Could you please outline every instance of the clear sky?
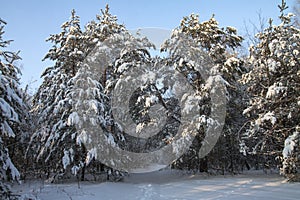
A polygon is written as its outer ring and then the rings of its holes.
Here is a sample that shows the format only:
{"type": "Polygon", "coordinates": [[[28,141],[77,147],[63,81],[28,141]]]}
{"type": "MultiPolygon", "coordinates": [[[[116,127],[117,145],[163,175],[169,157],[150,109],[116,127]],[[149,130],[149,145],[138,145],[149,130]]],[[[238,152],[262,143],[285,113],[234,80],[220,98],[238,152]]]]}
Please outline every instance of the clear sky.
{"type": "MultiPolygon", "coordinates": [[[[14,41],[10,47],[13,51],[21,50],[22,60],[17,64],[21,66],[23,75],[21,81],[23,86],[33,81],[32,89],[36,88],[41,82],[40,75],[45,68],[52,63],[48,61],[42,62],[42,59],[52,45],[44,40],[51,34],[55,34],[60,32],[60,25],[69,19],[70,13],[73,7],[81,18],[82,27],[89,21],[93,20],[96,14],[100,14],[100,9],[103,9],[107,3],[110,5],[111,13],[117,16],[120,23],[124,23],[128,30],[140,28],[153,27],[167,29],[172,29],[178,26],[182,17],[186,16],[192,13],[199,13],[201,22],[207,20],[214,14],[221,26],[231,26],[236,27],[242,36],[245,32],[245,21],[249,26],[249,20],[258,24],[258,12],[266,19],[271,18],[278,22],[277,18],[279,11],[277,5],[281,3],[281,0],[47,0],[3,0],[0,4],[0,17],[8,23],[5,29],[6,33],[4,39],[13,39],[14,41]]],[[[287,0],[288,5],[292,8],[294,0],[287,0]]]]}

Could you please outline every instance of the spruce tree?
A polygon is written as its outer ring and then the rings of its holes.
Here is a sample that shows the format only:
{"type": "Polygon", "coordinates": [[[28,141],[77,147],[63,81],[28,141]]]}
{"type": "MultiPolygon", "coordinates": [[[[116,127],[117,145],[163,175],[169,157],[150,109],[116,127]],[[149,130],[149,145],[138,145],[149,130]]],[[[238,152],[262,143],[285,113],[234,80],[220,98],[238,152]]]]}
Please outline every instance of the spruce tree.
{"type": "Polygon", "coordinates": [[[39,165],[49,176],[51,172],[55,174],[53,175],[70,173],[70,169],[80,167],[85,158],[82,155],[84,150],[80,144],[76,143],[77,132],[74,126],[68,124],[68,118],[71,113],[72,103],[72,99],[69,93],[72,87],[70,81],[76,74],[79,69],[80,62],[84,60],[86,52],[83,34],[80,25],[80,18],[76,14],[72,9],[70,20],[61,25],[62,31],[58,34],[51,35],[47,40],[53,43],[53,46],[46,55],[44,59],[48,59],[54,62],[53,66],[47,68],[42,74],[43,82],[33,100],[33,114],[37,117],[36,130],[32,136],[30,149],[33,146],[37,154],[38,167],[39,165]]]}
{"type": "Polygon", "coordinates": [[[171,59],[177,69],[185,75],[194,87],[199,98],[200,111],[199,115],[208,119],[211,111],[210,98],[210,93],[211,87],[205,83],[205,77],[201,76],[206,74],[219,77],[226,87],[227,95],[227,115],[224,130],[216,146],[210,154],[203,159],[199,159],[198,154],[203,139],[205,135],[203,131],[206,125],[203,124],[203,129],[196,138],[189,152],[174,164],[176,167],[203,171],[207,171],[208,168],[222,170],[224,173],[224,170],[238,170],[239,161],[242,157],[239,152],[237,137],[238,128],[243,123],[243,119],[240,114],[243,107],[242,100],[242,92],[239,86],[238,80],[243,72],[243,61],[239,59],[235,51],[241,44],[243,38],[237,34],[237,30],[232,27],[221,28],[213,15],[208,21],[200,22],[198,15],[193,14],[183,18],[179,27],[173,31],[172,39],[168,40],[162,49],[170,52],[171,59]],[[182,57],[185,52],[178,52],[175,47],[187,45],[185,49],[190,49],[190,57],[198,51],[201,57],[193,59],[200,60],[202,65],[206,65],[201,72],[197,71],[195,62],[189,58],[182,57]],[[185,44],[178,41],[184,41],[184,38],[189,38],[193,44],[185,44]]]}
{"type": "Polygon", "coordinates": [[[29,107],[24,99],[25,97],[24,91],[20,87],[19,79],[20,71],[14,62],[20,59],[18,53],[7,51],[6,49],[12,40],[3,40],[5,22],[0,19],[0,92],[0,199],[14,199],[9,189],[10,188],[1,181],[6,180],[20,180],[20,173],[17,167],[22,171],[21,167],[24,167],[24,158],[25,150],[23,142],[26,140],[28,130],[26,124],[30,123],[29,118],[29,107]]]}
{"type": "Polygon", "coordinates": [[[126,30],[124,25],[118,23],[118,21],[117,17],[111,14],[109,10],[109,5],[106,5],[105,10],[101,9],[101,13],[100,15],[96,15],[96,20],[93,20],[86,25],[85,28],[85,34],[87,42],[92,50],[98,42],[102,42],[114,34],[117,34],[125,31],[126,30]]]}
{"type": "MultiPolygon", "coordinates": [[[[112,133],[113,120],[110,105],[110,99],[108,94],[111,89],[109,85],[114,72],[114,65],[121,52],[126,49],[125,43],[134,43],[135,39],[129,33],[123,25],[118,24],[116,17],[110,14],[108,5],[105,11],[101,10],[102,15],[96,15],[97,20],[89,22],[85,27],[85,31],[81,31],[79,18],[73,10],[70,20],[66,22],[62,25],[62,32],[51,36],[48,40],[54,43],[54,46],[50,49],[45,58],[54,61],[54,65],[46,69],[42,76],[44,80],[33,100],[33,112],[37,117],[36,130],[31,139],[31,144],[38,153],[37,159],[38,161],[37,165],[48,174],[54,173],[54,177],[58,174],[68,175],[71,171],[74,175],[81,172],[81,179],[84,179],[84,171],[94,172],[99,167],[107,173],[119,173],[110,168],[102,165],[100,160],[96,162],[95,154],[91,154],[90,149],[86,149],[86,142],[84,138],[92,134],[79,127],[79,124],[93,122],[99,123],[109,139],[113,135],[121,135],[116,133],[112,133]],[[101,47],[113,52],[115,57],[111,56],[108,60],[100,58],[102,68],[86,61],[93,56],[93,53],[101,52],[101,47]],[[91,112],[92,108],[95,118],[83,118],[84,112],[91,112]],[[110,40],[119,45],[119,49],[115,46],[108,46],[110,40]]],[[[144,43],[136,47],[137,48],[142,48],[144,43]]]]}
{"type": "Polygon", "coordinates": [[[285,14],[284,11],[287,7],[284,0],[279,7],[281,11],[280,19],[281,23],[274,26],[271,18],[269,22],[269,27],[257,35],[260,43],[250,48],[250,62],[253,68],[250,72],[243,77],[243,81],[248,85],[248,92],[252,95],[247,108],[243,112],[249,119],[248,127],[244,133],[243,145],[248,152],[254,154],[262,154],[269,162],[265,164],[280,164],[282,173],[292,179],[299,171],[299,126],[300,122],[299,111],[299,105],[300,90],[299,86],[300,80],[299,40],[300,36],[300,30],[291,24],[292,14],[285,14]]]}
{"type": "MultiPolygon", "coordinates": [[[[89,119],[91,121],[97,122],[104,133],[108,142],[127,150],[131,142],[127,140],[126,135],[118,123],[114,119],[111,106],[112,102],[112,93],[116,84],[121,78],[122,74],[132,67],[137,67],[146,63],[146,60],[150,60],[149,53],[146,49],[154,46],[146,40],[133,37],[124,26],[119,24],[116,17],[111,14],[107,4],[105,11],[101,10],[102,14],[96,16],[97,21],[91,21],[86,25],[85,36],[85,41],[87,45],[89,54],[87,60],[96,55],[102,55],[101,58],[95,57],[94,62],[83,66],[79,71],[76,77],[73,78],[74,83],[81,84],[85,82],[89,86],[83,86],[77,87],[75,93],[85,94],[85,105],[82,104],[83,101],[79,98],[76,105],[77,107],[90,105],[94,105],[97,110],[92,111],[99,116],[95,120],[89,119]]],[[[107,166],[102,165],[110,162],[108,158],[96,158],[95,155],[88,156],[88,159],[93,161],[91,165],[101,162],[102,168],[112,175],[110,178],[119,178],[118,176],[123,174],[107,166]]],[[[93,133],[83,130],[88,135],[93,133]]],[[[87,112],[91,112],[87,107],[87,112]]],[[[79,115],[87,114],[85,112],[79,115]]],[[[93,170],[90,166],[87,168],[93,170]]],[[[111,161],[115,162],[119,161],[111,161]]]]}

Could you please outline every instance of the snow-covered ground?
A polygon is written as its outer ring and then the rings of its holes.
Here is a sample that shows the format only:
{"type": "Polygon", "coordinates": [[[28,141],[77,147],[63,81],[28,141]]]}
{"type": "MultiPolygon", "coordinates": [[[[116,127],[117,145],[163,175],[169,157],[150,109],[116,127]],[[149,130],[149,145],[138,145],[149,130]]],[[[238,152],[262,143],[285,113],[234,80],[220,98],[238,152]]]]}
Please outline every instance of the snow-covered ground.
{"type": "Polygon", "coordinates": [[[237,199],[261,199],[284,200],[299,199],[300,195],[300,183],[288,183],[281,177],[275,174],[267,175],[260,173],[252,173],[243,175],[231,176],[219,176],[193,175],[180,173],[168,170],[143,174],[133,174],[125,178],[123,182],[114,183],[110,182],[102,183],[97,183],[85,182],[78,185],[77,183],[67,184],[48,184],[40,182],[28,182],[14,187],[17,192],[33,197],[37,197],[41,200],[171,200],[179,200],[220,199],[224,200],[228,199],[232,200],[237,199]]]}

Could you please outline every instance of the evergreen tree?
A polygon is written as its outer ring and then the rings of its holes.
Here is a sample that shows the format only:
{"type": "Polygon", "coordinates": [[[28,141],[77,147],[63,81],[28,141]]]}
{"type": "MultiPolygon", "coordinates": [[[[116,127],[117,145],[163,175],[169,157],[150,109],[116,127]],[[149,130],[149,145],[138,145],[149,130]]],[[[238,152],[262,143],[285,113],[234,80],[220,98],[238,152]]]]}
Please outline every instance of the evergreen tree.
{"type": "MultiPolygon", "coordinates": [[[[109,7],[107,4],[105,10],[101,10],[101,15],[96,15],[96,21],[91,21],[85,26],[84,37],[84,43],[86,47],[87,56],[75,77],[71,79],[70,83],[74,86],[70,91],[73,101],[72,113],[69,118],[69,120],[73,125],[86,124],[100,124],[100,126],[95,127],[93,131],[90,127],[81,127],[77,137],[78,143],[87,144],[84,138],[88,138],[95,134],[96,130],[100,128],[104,131],[107,137],[106,140],[111,140],[115,134],[112,133],[113,122],[110,105],[110,98],[104,90],[111,75],[109,75],[107,69],[114,63],[116,58],[112,55],[118,56],[125,45],[124,44],[125,40],[118,41],[114,41],[114,43],[119,44],[120,48],[116,46],[110,46],[108,41],[114,40],[114,38],[122,37],[124,34],[128,33],[124,26],[119,24],[117,21],[117,17],[112,15],[109,11],[109,7]],[[100,50],[104,48],[107,51],[111,51],[111,57],[107,59],[110,55],[104,55],[105,53],[100,50]],[[102,53],[105,57],[94,57],[95,52],[98,56],[102,53]],[[91,57],[94,62],[88,62],[91,57]],[[83,116],[93,116],[85,119],[83,116]],[[104,68],[104,72],[100,70],[104,68]]],[[[118,171],[104,165],[102,160],[96,158],[93,149],[87,148],[87,155],[84,165],[91,174],[103,173],[103,172],[107,174],[107,179],[114,180],[118,180],[122,174],[118,172],[118,171]]]]}
{"type": "Polygon", "coordinates": [[[167,49],[161,49],[171,51],[171,59],[174,63],[177,69],[184,74],[195,88],[202,101],[199,101],[200,109],[200,115],[208,120],[211,111],[210,98],[210,91],[211,87],[205,83],[205,77],[201,77],[201,73],[197,72],[195,65],[192,60],[182,57],[182,52],[176,52],[176,46],[181,45],[185,45],[177,41],[184,40],[185,37],[191,38],[194,44],[185,44],[187,49],[192,52],[195,51],[201,52],[203,58],[193,58],[202,60],[202,65],[207,65],[207,68],[203,68],[203,74],[207,73],[220,78],[226,86],[227,94],[227,114],[226,121],[223,133],[219,140],[219,142],[212,152],[208,156],[203,159],[198,159],[198,152],[201,146],[201,143],[205,135],[203,131],[200,131],[189,152],[182,158],[177,161],[175,166],[182,168],[194,169],[207,172],[208,168],[212,169],[229,170],[233,171],[239,164],[235,162],[240,162],[241,156],[239,152],[237,137],[238,128],[243,123],[243,119],[237,110],[242,110],[243,106],[242,101],[242,92],[239,85],[238,80],[243,72],[243,61],[237,57],[237,53],[234,50],[241,45],[242,37],[237,35],[236,29],[232,27],[220,28],[217,21],[214,16],[207,21],[200,22],[198,15],[193,14],[188,17],[184,17],[179,27],[173,31],[172,39],[166,43],[167,49]]]}
{"type": "MultiPolygon", "coordinates": [[[[103,54],[103,57],[92,59],[94,63],[90,64],[82,70],[75,81],[79,83],[84,81],[91,84],[85,89],[79,87],[77,92],[84,94],[85,97],[89,97],[85,101],[87,105],[95,105],[99,118],[94,120],[94,121],[100,124],[102,129],[105,133],[107,142],[127,150],[132,151],[132,142],[123,131],[124,127],[122,128],[115,120],[113,115],[111,106],[112,102],[112,95],[115,85],[122,79],[121,76],[133,67],[139,67],[144,64],[149,63],[149,53],[146,49],[153,46],[144,38],[141,39],[133,37],[124,26],[118,24],[116,18],[110,14],[107,6],[105,11],[102,11],[102,16],[97,16],[98,21],[97,23],[93,21],[86,26],[87,28],[86,32],[88,39],[87,41],[98,41],[98,45],[89,43],[89,47],[94,47],[89,57],[94,53],[99,56],[103,54]],[[101,69],[97,69],[101,65],[101,69]],[[99,71],[103,69],[105,71],[99,71]]],[[[108,167],[104,167],[114,176],[109,176],[117,179],[120,174],[118,170],[114,170],[108,167]]],[[[94,158],[105,164],[110,162],[109,158],[95,158],[94,155],[88,159],[94,158]]],[[[111,161],[117,163],[122,162],[122,158],[118,161],[111,161]]],[[[82,102],[80,99],[76,102],[82,102]]],[[[79,103],[78,106],[83,106],[79,103]]]]}
{"type": "Polygon", "coordinates": [[[248,107],[244,110],[244,114],[249,117],[249,125],[244,134],[244,139],[242,145],[249,153],[256,154],[261,154],[265,156],[271,164],[276,165],[275,158],[280,161],[281,169],[282,173],[292,179],[299,170],[299,126],[300,122],[299,111],[299,100],[300,94],[299,81],[300,83],[299,66],[299,44],[300,30],[294,27],[291,23],[292,14],[285,15],[284,11],[287,7],[285,1],[282,1],[282,5],[279,6],[281,13],[281,24],[273,26],[271,18],[269,27],[257,35],[260,43],[250,48],[250,62],[254,68],[250,72],[243,77],[243,81],[248,84],[248,91],[251,95],[251,99],[248,103],[248,107]]]}
{"type": "Polygon", "coordinates": [[[70,168],[81,166],[84,159],[81,155],[85,152],[81,145],[76,142],[77,133],[75,127],[68,124],[68,118],[71,113],[72,103],[72,99],[69,94],[72,87],[70,81],[76,74],[80,66],[80,62],[84,60],[86,51],[83,34],[81,29],[79,16],[76,15],[73,9],[69,20],[61,25],[62,31],[58,34],[52,35],[46,40],[54,43],[53,47],[49,50],[44,59],[49,59],[54,61],[54,66],[49,67],[43,72],[42,76],[44,80],[33,100],[33,114],[37,117],[36,130],[31,139],[34,148],[38,155],[37,157],[38,165],[49,174],[53,172],[55,175],[59,173],[66,174],[66,172],[70,172],[70,168]]]}
{"type": "Polygon", "coordinates": [[[5,22],[0,19],[0,91],[0,199],[13,199],[11,192],[9,191],[9,187],[2,183],[3,180],[19,180],[20,176],[19,170],[16,167],[24,166],[24,147],[23,143],[26,138],[28,129],[26,125],[29,121],[29,109],[24,99],[25,95],[20,86],[19,81],[20,69],[15,65],[15,61],[20,59],[17,53],[4,50],[10,44],[11,40],[5,41],[3,38],[5,22]]]}
{"type": "MultiPolygon", "coordinates": [[[[134,38],[128,32],[123,25],[117,24],[117,18],[109,13],[109,8],[107,5],[105,11],[101,10],[102,15],[97,16],[97,21],[92,21],[87,24],[85,31],[81,31],[79,18],[72,10],[72,15],[70,20],[62,25],[62,32],[52,36],[47,40],[55,43],[44,58],[55,61],[55,65],[46,69],[42,76],[44,80],[33,100],[33,111],[37,117],[37,130],[32,137],[32,144],[38,153],[38,165],[49,174],[50,173],[67,175],[71,172],[77,174],[81,171],[81,179],[84,179],[84,173],[86,169],[91,172],[100,167],[100,171],[106,170],[107,173],[119,173],[105,166],[100,163],[95,161],[95,155],[91,154],[90,149],[86,149],[86,143],[85,138],[92,134],[80,128],[78,130],[78,125],[90,121],[99,123],[106,133],[108,138],[111,138],[113,122],[110,105],[110,100],[105,87],[109,87],[109,83],[108,79],[113,76],[107,70],[112,68],[117,58],[126,47],[125,43],[129,44],[134,42],[134,38]],[[104,72],[102,72],[92,63],[88,63],[88,59],[92,57],[94,52],[101,51],[100,47],[113,52],[111,60],[101,60],[99,64],[104,68],[104,72]],[[98,117],[85,119],[82,115],[86,114],[92,112],[98,117]],[[115,46],[110,46],[108,41],[116,39],[115,44],[119,44],[119,49],[115,46]],[[79,114],[77,110],[81,110],[79,114]],[[104,64],[108,66],[102,66],[104,64]]],[[[142,48],[143,44],[138,47],[142,48]]]]}
{"type": "Polygon", "coordinates": [[[114,34],[120,33],[125,31],[125,29],[124,25],[119,24],[117,20],[117,17],[113,15],[109,12],[109,5],[106,5],[106,6],[105,10],[101,10],[101,15],[96,15],[96,21],[94,20],[88,23],[85,27],[85,34],[87,42],[88,43],[90,48],[93,49],[98,42],[102,42],[114,34]]]}

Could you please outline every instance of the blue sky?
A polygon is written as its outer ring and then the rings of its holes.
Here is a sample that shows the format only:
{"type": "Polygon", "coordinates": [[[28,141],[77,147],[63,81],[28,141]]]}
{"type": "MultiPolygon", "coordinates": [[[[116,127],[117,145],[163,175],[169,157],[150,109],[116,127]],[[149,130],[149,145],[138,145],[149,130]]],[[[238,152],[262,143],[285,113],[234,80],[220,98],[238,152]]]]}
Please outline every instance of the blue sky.
{"type": "MultiPolygon", "coordinates": [[[[124,24],[129,30],[140,28],[152,27],[166,29],[172,29],[178,26],[182,17],[186,16],[192,13],[199,13],[201,21],[208,20],[213,13],[221,26],[232,26],[238,29],[239,34],[243,35],[245,22],[249,24],[249,20],[257,24],[259,11],[263,17],[267,19],[271,17],[275,19],[275,23],[278,22],[277,17],[279,13],[278,5],[282,0],[146,0],[85,0],[50,0],[46,1],[36,0],[28,0],[24,1],[16,0],[6,0],[1,2],[0,13],[0,17],[8,23],[5,29],[6,33],[3,38],[15,40],[9,48],[14,51],[21,50],[20,54],[23,59],[17,63],[21,66],[23,75],[21,81],[23,86],[31,82],[32,89],[36,88],[41,82],[40,75],[45,68],[52,63],[48,61],[42,62],[42,59],[52,45],[44,40],[51,34],[55,34],[60,32],[60,25],[67,20],[73,7],[81,18],[82,26],[95,18],[95,15],[100,13],[100,9],[103,9],[107,3],[110,5],[111,13],[118,16],[119,22],[124,24]]],[[[292,7],[294,0],[287,0],[288,5],[292,7]]]]}

